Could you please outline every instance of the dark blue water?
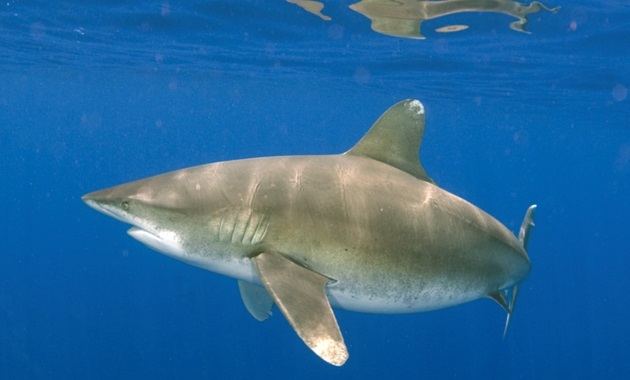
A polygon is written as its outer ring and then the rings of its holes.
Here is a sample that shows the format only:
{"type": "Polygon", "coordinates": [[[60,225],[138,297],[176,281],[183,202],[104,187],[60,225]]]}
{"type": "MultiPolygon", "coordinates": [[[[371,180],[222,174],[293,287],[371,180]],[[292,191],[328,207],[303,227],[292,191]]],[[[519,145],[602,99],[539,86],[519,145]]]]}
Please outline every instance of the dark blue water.
{"type": "Polygon", "coordinates": [[[284,1],[192,1],[4,2],[0,7],[0,244],[0,379],[344,378],[547,379],[624,378],[630,376],[630,313],[627,290],[630,286],[630,99],[630,6],[624,1],[557,1],[546,5],[563,7],[555,14],[545,11],[528,16],[527,34],[508,28],[514,18],[503,14],[475,12],[457,14],[423,22],[424,40],[390,37],[371,31],[368,18],[347,8],[349,1],[325,5],[329,22],[284,1]],[[480,206],[516,231],[528,205],[540,205],[529,251],[534,271],[523,284],[508,336],[501,340],[505,312],[488,299],[429,313],[402,315],[369,315],[338,310],[336,314],[350,351],[350,360],[340,369],[324,363],[302,344],[278,310],[264,324],[254,320],[243,307],[235,281],[181,263],[153,252],[125,234],[127,227],[88,208],[79,199],[84,193],[162,172],[203,163],[254,156],[338,153],[351,147],[386,108],[404,98],[419,98],[427,109],[427,126],[421,154],[425,169],[440,186],[480,206]],[[470,28],[456,33],[435,32],[440,26],[466,23],[470,28]]]}

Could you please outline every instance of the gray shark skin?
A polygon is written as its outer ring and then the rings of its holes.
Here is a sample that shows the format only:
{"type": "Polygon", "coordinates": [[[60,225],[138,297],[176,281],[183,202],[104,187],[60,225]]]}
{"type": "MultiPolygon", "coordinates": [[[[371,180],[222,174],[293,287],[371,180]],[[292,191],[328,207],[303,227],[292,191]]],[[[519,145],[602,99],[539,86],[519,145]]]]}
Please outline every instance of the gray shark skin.
{"type": "Polygon", "coordinates": [[[418,100],[405,100],[387,110],[365,136],[348,152],[338,155],[269,157],[215,163],[183,169],[87,194],[81,199],[95,209],[132,226],[128,234],[153,249],[189,264],[237,279],[244,304],[256,319],[263,320],[270,315],[273,304],[278,307],[304,342],[325,361],[340,366],[348,359],[348,352],[331,306],[360,312],[381,313],[407,313],[439,309],[486,297],[494,299],[508,312],[507,328],[519,285],[530,274],[531,264],[526,252],[535,206],[529,208],[517,237],[498,221],[477,207],[437,186],[427,175],[418,158],[424,127],[424,108],[418,100]]]}

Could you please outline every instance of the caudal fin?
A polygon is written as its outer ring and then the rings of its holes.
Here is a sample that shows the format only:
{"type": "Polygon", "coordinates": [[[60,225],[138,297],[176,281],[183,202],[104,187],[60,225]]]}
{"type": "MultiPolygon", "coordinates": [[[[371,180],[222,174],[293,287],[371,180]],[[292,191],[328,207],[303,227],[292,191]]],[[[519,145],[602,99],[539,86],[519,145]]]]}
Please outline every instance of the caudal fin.
{"type": "Polygon", "coordinates": [[[535,211],[538,205],[531,205],[528,209],[526,213],[520,228],[518,239],[522,246],[527,252],[528,243],[532,228],[535,226],[534,221],[535,211]]]}
{"type": "MultiPolygon", "coordinates": [[[[495,292],[488,295],[488,297],[496,301],[507,313],[506,320],[503,332],[503,338],[505,338],[507,332],[518,294],[520,284],[516,284],[511,288],[503,290],[498,290],[495,292]]],[[[528,244],[531,231],[535,225],[534,220],[535,212],[537,205],[532,205],[528,208],[520,228],[518,239],[526,252],[527,250],[528,244]]]]}

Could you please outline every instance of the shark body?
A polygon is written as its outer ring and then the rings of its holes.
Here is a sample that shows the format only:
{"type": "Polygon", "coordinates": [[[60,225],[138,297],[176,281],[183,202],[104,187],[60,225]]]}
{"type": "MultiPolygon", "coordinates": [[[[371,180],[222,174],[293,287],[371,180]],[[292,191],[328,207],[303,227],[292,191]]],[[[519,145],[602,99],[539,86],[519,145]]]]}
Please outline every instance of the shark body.
{"type": "Polygon", "coordinates": [[[511,316],[519,284],[529,275],[531,267],[526,251],[535,205],[529,208],[517,237],[498,221],[477,207],[435,185],[419,162],[418,153],[424,129],[424,107],[417,100],[405,100],[385,112],[359,143],[346,153],[337,155],[268,157],[215,163],[175,171],[88,194],[82,198],[89,206],[131,225],[130,235],[155,250],[192,265],[237,279],[245,306],[257,320],[267,319],[275,303],[305,343],[324,360],[335,365],[345,364],[348,353],[331,306],[360,312],[383,313],[401,313],[427,311],[455,305],[485,297],[494,298],[511,316]]]}

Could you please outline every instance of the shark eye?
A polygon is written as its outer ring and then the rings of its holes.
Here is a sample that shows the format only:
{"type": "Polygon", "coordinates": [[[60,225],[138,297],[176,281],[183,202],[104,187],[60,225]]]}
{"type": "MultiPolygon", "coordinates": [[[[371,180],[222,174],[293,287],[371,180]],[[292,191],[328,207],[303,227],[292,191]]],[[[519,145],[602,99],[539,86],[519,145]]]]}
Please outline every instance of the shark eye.
{"type": "Polygon", "coordinates": [[[124,210],[128,210],[129,208],[129,202],[125,201],[124,200],[121,204],[121,208],[124,210]]]}

